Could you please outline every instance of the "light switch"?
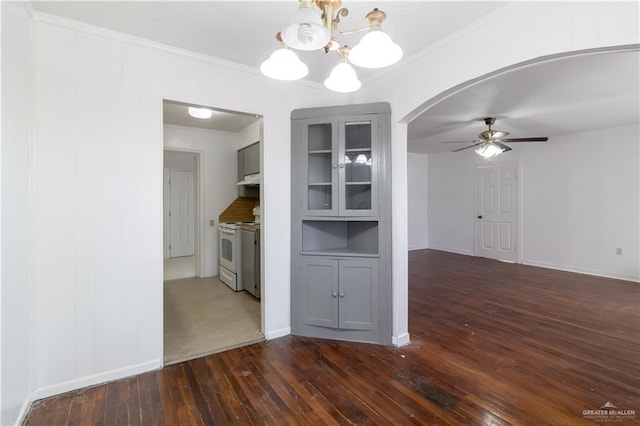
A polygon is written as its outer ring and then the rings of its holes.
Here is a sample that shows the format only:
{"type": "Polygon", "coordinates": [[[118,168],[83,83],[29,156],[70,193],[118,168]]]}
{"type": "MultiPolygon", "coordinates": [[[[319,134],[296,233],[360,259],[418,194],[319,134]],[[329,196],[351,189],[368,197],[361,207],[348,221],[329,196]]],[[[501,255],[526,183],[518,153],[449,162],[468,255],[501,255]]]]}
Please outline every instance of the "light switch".
{"type": "Polygon", "coordinates": [[[215,226],[215,221],[214,219],[210,219],[210,225],[211,227],[215,226]]]}

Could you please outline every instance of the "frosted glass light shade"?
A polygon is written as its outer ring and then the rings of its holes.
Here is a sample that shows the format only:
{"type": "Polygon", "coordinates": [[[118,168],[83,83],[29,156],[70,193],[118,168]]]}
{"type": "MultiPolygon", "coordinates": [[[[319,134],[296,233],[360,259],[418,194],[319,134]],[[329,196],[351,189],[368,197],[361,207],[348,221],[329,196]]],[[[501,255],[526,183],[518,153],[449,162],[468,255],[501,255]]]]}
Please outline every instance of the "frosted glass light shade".
{"type": "Polygon", "coordinates": [[[213,113],[214,112],[210,109],[204,108],[188,107],[188,112],[189,116],[196,118],[203,119],[208,119],[212,117],[213,113]]]}
{"type": "Polygon", "coordinates": [[[301,79],[308,74],[308,68],[298,57],[294,52],[284,47],[282,47],[274,51],[268,59],[261,64],[260,69],[263,74],[271,78],[288,81],[301,79]]]}
{"type": "Polygon", "coordinates": [[[349,55],[350,62],[360,67],[367,68],[380,68],[394,64],[402,58],[403,52],[399,45],[393,42],[387,34],[380,30],[372,30],[363,37],[357,45],[350,50],[349,55]]]}
{"type": "Polygon", "coordinates": [[[497,145],[493,143],[484,143],[474,150],[475,152],[485,158],[489,158],[494,157],[502,153],[504,149],[497,145]]]}
{"type": "Polygon", "coordinates": [[[282,39],[289,47],[306,51],[319,49],[324,47],[329,43],[331,35],[329,31],[324,27],[319,10],[314,7],[312,2],[308,1],[302,1],[296,13],[290,23],[281,33],[282,39]]]}
{"type": "Polygon", "coordinates": [[[354,69],[348,62],[341,62],[332,70],[329,77],[324,82],[325,86],[329,89],[336,92],[347,93],[356,91],[361,87],[361,83],[358,79],[354,69]]]}

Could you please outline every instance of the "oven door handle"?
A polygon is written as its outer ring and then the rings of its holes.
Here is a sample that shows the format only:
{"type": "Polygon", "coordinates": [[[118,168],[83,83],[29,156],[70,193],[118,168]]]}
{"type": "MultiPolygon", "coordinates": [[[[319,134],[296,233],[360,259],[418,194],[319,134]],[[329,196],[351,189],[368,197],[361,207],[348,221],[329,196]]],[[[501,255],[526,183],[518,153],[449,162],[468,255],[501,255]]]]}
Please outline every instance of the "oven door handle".
{"type": "Polygon", "coordinates": [[[224,228],[220,228],[219,231],[222,233],[226,234],[233,235],[235,234],[235,230],[229,230],[224,228]]]}

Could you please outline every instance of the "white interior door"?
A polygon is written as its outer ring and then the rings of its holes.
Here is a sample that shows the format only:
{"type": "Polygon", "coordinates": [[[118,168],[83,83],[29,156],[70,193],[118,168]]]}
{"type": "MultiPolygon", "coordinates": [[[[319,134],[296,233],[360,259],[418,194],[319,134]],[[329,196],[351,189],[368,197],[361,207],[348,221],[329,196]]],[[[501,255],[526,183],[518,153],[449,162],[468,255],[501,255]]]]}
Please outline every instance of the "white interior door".
{"type": "Polygon", "coordinates": [[[515,162],[477,166],[475,178],[477,222],[476,227],[476,252],[478,256],[516,262],[518,260],[517,255],[518,229],[517,166],[515,162]]]}
{"type": "Polygon", "coordinates": [[[189,171],[170,170],[169,175],[169,198],[170,196],[169,227],[170,240],[169,249],[169,257],[173,258],[178,257],[193,256],[195,252],[195,226],[194,203],[194,181],[193,172],[189,171]]]}

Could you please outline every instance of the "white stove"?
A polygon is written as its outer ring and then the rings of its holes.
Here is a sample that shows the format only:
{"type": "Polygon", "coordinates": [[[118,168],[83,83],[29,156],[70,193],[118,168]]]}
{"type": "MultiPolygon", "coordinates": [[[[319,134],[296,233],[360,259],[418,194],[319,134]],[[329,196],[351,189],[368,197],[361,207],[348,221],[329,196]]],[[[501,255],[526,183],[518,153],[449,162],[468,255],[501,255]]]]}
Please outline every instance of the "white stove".
{"type": "Polygon", "coordinates": [[[240,250],[240,234],[239,230],[241,225],[252,225],[257,224],[254,222],[234,222],[230,223],[220,223],[218,228],[219,236],[219,245],[220,261],[219,276],[220,280],[230,287],[233,291],[239,291],[243,290],[241,277],[240,250]]]}

